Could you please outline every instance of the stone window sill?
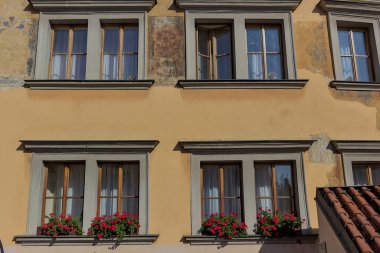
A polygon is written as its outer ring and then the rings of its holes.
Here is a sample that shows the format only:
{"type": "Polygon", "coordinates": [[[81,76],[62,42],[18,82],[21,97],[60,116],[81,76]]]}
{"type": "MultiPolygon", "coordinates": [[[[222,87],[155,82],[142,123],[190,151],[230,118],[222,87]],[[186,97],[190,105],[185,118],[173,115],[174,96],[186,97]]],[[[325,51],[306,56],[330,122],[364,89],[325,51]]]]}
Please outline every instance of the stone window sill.
{"type": "Polygon", "coordinates": [[[186,89],[302,89],[306,84],[309,80],[303,80],[299,79],[295,80],[286,79],[282,80],[239,80],[234,80],[179,80],[177,86],[186,89]]]}
{"type": "Polygon", "coordinates": [[[218,245],[222,244],[235,245],[260,244],[313,244],[318,243],[318,234],[309,234],[307,235],[300,235],[292,237],[268,238],[262,236],[256,235],[252,235],[244,237],[230,239],[229,241],[228,239],[214,238],[216,237],[198,235],[192,236],[184,236],[182,240],[184,243],[188,243],[192,245],[218,245]]]}
{"type": "Polygon", "coordinates": [[[131,80],[133,81],[125,80],[77,80],[25,80],[24,87],[29,88],[33,90],[146,90],[150,88],[153,84],[155,80],[131,80]]]}
{"type": "Polygon", "coordinates": [[[361,82],[341,81],[337,81],[335,80],[330,82],[330,87],[332,87],[336,89],[337,90],[359,91],[380,91],[380,83],[368,82],[361,82]]]}
{"type": "Polygon", "coordinates": [[[75,246],[88,245],[86,246],[107,245],[149,245],[155,242],[159,235],[151,234],[153,235],[134,235],[126,237],[122,240],[118,241],[117,239],[99,239],[93,236],[60,236],[54,239],[51,237],[47,236],[25,235],[15,236],[14,240],[16,244],[20,244],[24,246],[59,246],[64,245],[71,246],[75,246]]]}

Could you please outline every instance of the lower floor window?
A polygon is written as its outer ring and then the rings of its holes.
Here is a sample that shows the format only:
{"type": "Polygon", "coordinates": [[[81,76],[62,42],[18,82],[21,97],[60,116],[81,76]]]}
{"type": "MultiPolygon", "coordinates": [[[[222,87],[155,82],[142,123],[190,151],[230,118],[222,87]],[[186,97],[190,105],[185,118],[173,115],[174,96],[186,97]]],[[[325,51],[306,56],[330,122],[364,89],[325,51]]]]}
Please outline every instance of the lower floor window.
{"type": "Polygon", "coordinates": [[[295,213],[294,179],[294,174],[291,163],[255,163],[254,170],[255,168],[255,178],[256,200],[256,208],[268,209],[275,210],[279,209],[282,213],[295,213]]]}
{"type": "Polygon", "coordinates": [[[99,167],[98,211],[98,215],[111,215],[117,212],[124,212],[133,215],[137,215],[139,211],[139,164],[134,162],[130,162],[128,163],[101,163],[99,167]]]}
{"type": "Polygon", "coordinates": [[[85,167],[84,163],[47,163],[45,170],[45,182],[43,198],[42,224],[47,221],[50,213],[53,213],[57,215],[70,215],[82,221],[83,215],[84,186],[85,176],[85,167]]]}
{"type": "Polygon", "coordinates": [[[374,185],[380,184],[380,164],[370,164],[372,163],[367,164],[357,163],[359,164],[354,163],[352,166],[354,183],[356,185],[374,185]]]}
{"type": "Polygon", "coordinates": [[[240,220],[242,216],[241,180],[241,166],[238,164],[217,164],[205,163],[201,165],[202,171],[201,179],[202,181],[201,185],[202,197],[202,218],[208,218],[213,213],[218,213],[223,212],[227,214],[235,213],[240,220]]]}

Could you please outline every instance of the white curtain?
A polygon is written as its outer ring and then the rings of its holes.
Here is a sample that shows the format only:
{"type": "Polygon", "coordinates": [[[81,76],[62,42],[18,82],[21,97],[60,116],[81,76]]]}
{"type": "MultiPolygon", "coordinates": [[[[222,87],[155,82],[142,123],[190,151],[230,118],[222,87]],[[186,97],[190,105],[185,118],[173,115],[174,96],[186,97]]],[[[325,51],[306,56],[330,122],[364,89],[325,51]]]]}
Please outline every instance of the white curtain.
{"type": "MultiPolygon", "coordinates": [[[[256,197],[273,197],[272,186],[272,175],[271,166],[272,165],[263,163],[264,164],[255,164],[255,179],[256,197]]],[[[268,198],[257,198],[256,201],[256,207],[257,209],[261,207],[261,208],[265,209],[269,208],[273,210],[272,199],[268,198]]]]}
{"type": "Polygon", "coordinates": [[[119,168],[118,164],[103,164],[102,167],[101,190],[100,215],[110,215],[114,214],[117,210],[118,178],[118,168],[119,168]],[[101,198],[106,197],[108,198],[101,198]]]}
{"type": "Polygon", "coordinates": [[[223,174],[224,184],[224,197],[234,197],[232,198],[224,198],[224,210],[225,214],[236,213],[240,220],[241,218],[241,188],[240,190],[241,185],[241,181],[240,166],[231,164],[232,165],[224,165],[223,168],[224,176],[223,174]]]}
{"type": "Polygon", "coordinates": [[[232,65],[231,60],[232,62],[231,51],[231,36],[229,28],[223,28],[225,29],[217,30],[216,33],[216,43],[217,65],[217,69],[218,79],[232,79],[232,65]]]}
{"type": "Polygon", "coordinates": [[[368,185],[368,180],[367,169],[366,165],[353,165],[353,169],[352,167],[353,173],[354,185],[360,186],[361,185],[368,185]]]}
{"type": "Polygon", "coordinates": [[[68,200],[67,198],[66,214],[74,217],[81,218],[83,211],[84,190],[85,172],[85,164],[73,164],[69,166],[69,179],[67,193],[68,200]]]}
{"type": "Polygon", "coordinates": [[[375,185],[379,185],[380,183],[380,166],[378,165],[373,165],[371,166],[372,176],[373,184],[375,185]]]}
{"type": "Polygon", "coordinates": [[[118,78],[118,67],[119,55],[118,57],[119,51],[119,28],[107,28],[106,30],[105,28],[104,39],[104,46],[103,51],[104,49],[103,63],[102,76],[103,80],[117,80],[118,78]]]}
{"type": "Polygon", "coordinates": [[[66,79],[66,66],[67,62],[68,44],[68,30],[63,30],[59,29],[61,30],[55,30],[54,33],[54,40],[52,60],[51,73],[51,78],[56,80],[61,79],[66,79]]]}
{"type": "Polygon", "coordinates": [[[263,64],[263,55],[259,53],[255,53],[253,54],[248,54],[248,59],[249,75],[249,79],[264,79],[263,64]]]}
{"type": "Polygon", "coordinates": [[[139,210],[139,164],[135,163],[129,163],[123,165],[123,174],[122,197],[123,195],[122,204],[122,211],[128,214],[134,215],[138,214],[139,210]]]}
{"type": "Polygon", "coordinates": [[[118,55],[110,54],[104,54],[103,61],[103,80],[117,80],[118,78],[118,59],[119,59],[118,55]]]}
{"type": "Polygon", "coordinates": [[[46,219],[50,213],[55,213],[56,215],[60,215],[62,211],[62,198],[63,194],[64,176],[64,165],[56,164],[48,164],[48,171],[47,186],[46,193],[45,216],[46,219]]]}
{"type": "Polygon", "coordinates": [[[59,80],[66,79],[66,71],[67,59],[67,55],[53,55],[52,60],[51,78],[55,80],[59,80]]]}
{"type": "Polygon", "coordinates": [[[206,199],[211,197],[215,198],[219,198],[220,196],[220,191],[219,193],[220,187],[219,166],[217,165],[203,165],[203,181],[204,203],[204,215],[205,217],[209,217],[212,213],[218,213],[220,212],[219,207],[219,199],[206,199]]]}

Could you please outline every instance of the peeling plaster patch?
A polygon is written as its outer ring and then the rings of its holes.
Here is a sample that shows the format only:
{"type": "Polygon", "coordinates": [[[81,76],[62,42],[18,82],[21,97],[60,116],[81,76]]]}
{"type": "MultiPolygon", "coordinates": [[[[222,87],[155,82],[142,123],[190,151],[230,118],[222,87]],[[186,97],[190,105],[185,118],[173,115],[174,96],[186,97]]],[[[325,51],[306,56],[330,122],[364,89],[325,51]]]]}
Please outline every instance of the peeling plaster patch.
{"type": "Polygon", "coordinates": [[[183,79],[185,74],[184,67],[185,69],[185,44],[184,40],[185,36],[184,29],[184,17],[149,17],[149,27],[148,38],[149,50],[148,54],[149,60],[148,72],[149,78],[157,80],[157,84],[175,84],[177,79],[183,79]]]}
{"type": "Polygon", "coordinates": [[[343,184],[341,178],[341,172],[340,174],[341,169],[337,166],[335,166],[335,167],[327,172],[326,175],[328,181],[328,185],[327,186],[331,187],[338,186],[342,186],[343,184]]]}
{"type": "Polygon", "coordinates": [[[24,80],[14,79],[1,79],[0,77],[0,91],[5,91],[11,88],[22,87],[24,84],[24,80]]]}
{"type": "Polygon", "coordinates": [[[312,139],[317,140],[317,141],[313,143],[309,150],[308,155],[309,153],[309,161],[312,163],[336,163],[335,155],[334,155],[333,151],[329,148],[330,140],[326,134],[324,133],[319,133],[321,134],[311,135],[312,139]]]}

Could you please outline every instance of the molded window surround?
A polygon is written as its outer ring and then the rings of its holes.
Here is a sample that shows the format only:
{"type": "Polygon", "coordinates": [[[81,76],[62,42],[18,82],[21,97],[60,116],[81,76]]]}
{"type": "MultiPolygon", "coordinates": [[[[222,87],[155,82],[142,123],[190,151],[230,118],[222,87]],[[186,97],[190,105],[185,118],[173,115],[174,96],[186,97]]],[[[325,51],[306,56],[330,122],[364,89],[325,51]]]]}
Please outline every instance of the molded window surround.
{"type": "Polygon", "coordinates": [[[301,88],[306,84],[307,80],[302,80],[302,84],[297,84],[300,80],[295,80],[296,85],[281,85],[281,81],[291,81],[297,78],[294,52],[292,28],[291,12],[266,12],[256,13],[240,11],[214,11],[186,10],[186,80],[180,80],[178,84],[184,88],[202,88],[205,82],[205,80],[194,81],[197,79],[196,48],[196,25],[200,23],[204,24],[227,23],[231,24],[233,37],[232,45],[235,80],[225,80],[217,81],[213,80],[211,85],[206,84],[207,88],[233,88],[237,80],[237,88],[301,88]],[[248,80],[249,77],[246,32],[246,26],[252,24],[259,24],[263,25],[270,24],[280,25],[284,34],[282,39],[284,51],[284,74],[285,80],[273,80],[273,84],[270,80],[248,80]],[[203,84],[196,85],[199,81],[203,84]]]}
{"type": "Polygon", "coordinates": [[[344,172],[344,177],[346,186],[354,186],[353,167],[353,163],[376,163],[380,162],[380,141],[345,141],[337,140],[333,142],[334,146],[337,151],[342,155],[343,166],[344,172]]]}
{"type": "Polygon", "coordinates": [[[356,90],[379,91],[380,89],[380,37],[380,29],[378,16],[372,16],[368,14],[348,13],[344,13],[329,11],[328,14],[328,19],[333,60],[335,80],[331,82],[330,86],[340,90],[356,90]],[[343,77],[338,34],[338,29],[343,27],[352,28],[359,28],[368,30],[369,48],[371,55],[371,60],[374,76],[374,82],[345,81],[343,77]]]}
{"type": "Polygon", "coordinates": [[[310,228],[304,180],[303,152],[307,150],[314,141],[305,141],[210,141],[198,142],[184,141],[179,143],[183,152],[190,153],[191,195],[191,207],[192,235],[196,235],[201,227],[201,164],[205,162],[233,162],[241,164],[242,178],[241,185],[243,189],[243,206],[244,220],[250,228],[248,232],[252,234],[256,219],[255,173],[254,167],[255,163],[272,161],[279,162],[284,161],[293,163],[296,179],[295,183],[296,195],[296,207],[301,217],[305,219],[303,226],[304,229],[310,228]]]}
{"type": "Polygon", "coordinates": [[[85,79],[77,82],[70,81],[70,84],[66,84],[66,81],[56,81],[57,89],[69,89],[73,86],[74,89],[84,89],[88,86],[94,86],[95,89],[120,89],[131,89],[135,88],[146,89],[150,87],[153,82],[142,83],[141,80],[145,79],[146,45],[146,12],[110,13],[94,13],[90,14],[72,13],[52,13],[40,13],[38,37],[35,76],[35,80],[30,82],[26,81],[26,87],[38,89],[55,89],[51,79],[50,82],[42,82],[49,79],[48,75],[51,44],[52,25],[61,24],[82,24],[86,25],[88,30],[87,49],[87,59],[85,79]],[[101,68],[102,24],[115,23],[126,24],[131,23],[138,24],[138,63],[138,67],[137,80],[128,81],[127,80],[121,82],[130,84],[123,84],[113,81],[109,82],[109,88],[107,85],[107,81],[103,81],[99,84],[101,68]],[[92,84],[95,79],[96,81],[92,84]]]}
{"type": "Polygon", "coordinates": [[[158,141],[21,141],[25,152],[32,152],[31,167],[29,203],[27,226],[27,235],[36,235],[37,226],[40,226],[42,208],[44,181],[44,173],[46,163],[67,161],[74,162],[85,162],[85,168],[84,203],[83,207],[83,226],[84,230],[90,227],[91,219],[97,215],[98,183],[99,162],[105,161],[112,162],[138,162],[140,175],[139,184],[139,204],[140,234],[147,234],[148,226],[148,153],[152,151],[158,143],[158,141]]]}

